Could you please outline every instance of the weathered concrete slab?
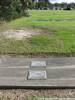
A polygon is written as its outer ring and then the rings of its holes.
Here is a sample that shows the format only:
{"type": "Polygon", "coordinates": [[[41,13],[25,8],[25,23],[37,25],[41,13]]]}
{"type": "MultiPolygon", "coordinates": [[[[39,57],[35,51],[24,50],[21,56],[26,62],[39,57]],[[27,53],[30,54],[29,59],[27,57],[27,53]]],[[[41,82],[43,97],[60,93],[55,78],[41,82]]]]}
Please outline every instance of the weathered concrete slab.
{"type": "Polygon", "coordinates": [[[28,79],[31,80],[40,80],[47,79],[47,76],[46,71],[38,70],[30,70],[28,73],[28,79]]]}
{"type": "MultiPolygon", "coordinates": [[[[60,58],[52,58],[54,57],[50,58],[23,58],[25,57],[21,58],[23,57],[18,58],[14,57],[13,58],[11,57],[7,58],[9,57],[5,58],[7,57],[3,58],[0,58],[1,59],[0,66],[0,87],[5,86],[12,86],[10,87],[15,86],[13,87],[17,86],[30,87],[75,87],[75,57],[71,57],[67,58],[68,57],[60,58]],[[44,81],[44,79],[39,80],[41,79],[33,80],[28,80],[27,77],[28,71],[30,70],[30,66],[29,68],[31,61],[35,61],[33,60],[38,61],[45,61],[47,62],[46,71],[47,77],[44,81]]],[[[35,74],[36,76],[38,75],[36,74],[35,74]]]]}
{"type": "Polygon", "coordinates": [[[11,79],[18,78],[23,78],[27,79],[27,69],[23,68],[0,68],[0,80],[2,78],[6,78],[10,79],[11,77],[11,79]]]}
{"type": "Polygon", "coordinates": [[[23,78],[9,78],[11,79],[7,78],[1,78],[0,81],[0,87],[5,86],[9,86],[13,87],[11,86],[17,87],[15,86],[20,87],[28,87],[26,88],[31,87],[39,88],[40,86],[40,88],[45,87],[49,88],[52,87],[58,87],[56,88],[62,87],[60,88],[64,87],[68,88],[67,87],[69,88],[70,87],[75,87],[75,78],[73,79],[65,79],[67,78],[63,79],[54,79],[40,80],[26,80],[23,78]]]}
{"type": "Polygon", "coordinates": [[[66,79],[64,78],[69,79],[73,78],[74,80],[75,76],[75,68],[62,68],[64,69],[60,68],[57,69],[55,68],[56,69],[52,68],[54,69],[49,68],[48,70],[47,68],[47,73],[48,79],[66,79]]]}
{"type": "Polygon", "coordinates": [[[17,66],[30,66],[31,61],[35,61],[33,60],[38,61],[46,61],[47,65],[47,66],[51,67],[52,66],[59,66],[60,67],[70,65],[75,65],[75,57],[56,57],[42,58],[38,58],[40,57],[35,58],[31,58],[19,57],[10,57],[12,56],[9,57],[5,56],[1,56],[0,58],[1,62],[0,63],[0,67],[6,67],[10,66],[10,67],[15,66],[19,67],[17,66]]]}

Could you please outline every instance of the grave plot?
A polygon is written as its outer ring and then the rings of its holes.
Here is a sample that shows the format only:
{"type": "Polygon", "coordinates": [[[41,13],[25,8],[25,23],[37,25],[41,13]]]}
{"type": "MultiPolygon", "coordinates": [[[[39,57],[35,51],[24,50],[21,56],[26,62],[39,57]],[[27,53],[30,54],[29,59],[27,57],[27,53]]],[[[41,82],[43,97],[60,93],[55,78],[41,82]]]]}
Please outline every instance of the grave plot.
{"type": "Polygon", "coordinates": [[[28,78],[29,80],[36,79],[34,80],[41,79],[47,79],[46,68],[45,70],[46,66],[46,62],[44,61],[32,61],[30,66],[30,70],[28,72],[28,78]]]}

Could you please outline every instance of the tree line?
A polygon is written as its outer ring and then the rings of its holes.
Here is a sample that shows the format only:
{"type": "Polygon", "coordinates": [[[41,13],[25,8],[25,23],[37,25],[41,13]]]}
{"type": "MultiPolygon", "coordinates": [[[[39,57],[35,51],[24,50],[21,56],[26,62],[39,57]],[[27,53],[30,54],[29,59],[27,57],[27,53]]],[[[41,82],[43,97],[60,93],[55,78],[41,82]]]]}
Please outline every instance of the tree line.
{"type": "Polygon", "coordinates": [[[61,9],[62,8],[66,10],[75,9],[75,3],[68,4],[66,3],[60,3],[62,4],[57,3],[53,4],[49,2],[48,1],[48,0],[45,2],[33,2],[33,0],[1,0],[0,3],[0,20],[8,20],[8,21],[13,19],[18,18],[22,16],[29,16],[27,10],[28,9],[51,9],[56,8],[54,9],[60,8],[61,9]]]}
{"type": "Polygon", "coordinates": [[[75,9],[75,3],[72,3],[68,4],[63,2],[61,3],[55,3],[53,4],[49,2],[32,2],[31,6],[28,7],[31,9],[46,9],[44,10],[49,9],[54,9],[54,7],[56,11],[59,7],[59,10],[63,9],[64,10],[68,10],[75,9]]]}

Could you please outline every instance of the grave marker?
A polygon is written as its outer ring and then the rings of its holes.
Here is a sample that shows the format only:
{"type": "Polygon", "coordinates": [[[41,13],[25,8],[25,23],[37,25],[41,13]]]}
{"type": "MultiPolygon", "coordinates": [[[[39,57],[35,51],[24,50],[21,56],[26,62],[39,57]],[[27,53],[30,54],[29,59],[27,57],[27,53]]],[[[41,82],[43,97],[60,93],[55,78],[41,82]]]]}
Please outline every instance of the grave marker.
{"type": "Polygon", "coordinates": [[[43,79],[47,79],[47,76],[46,71],[38,70],[30,70],[28,73],[28,79],[31,80],[38,80],[43,79]]]}

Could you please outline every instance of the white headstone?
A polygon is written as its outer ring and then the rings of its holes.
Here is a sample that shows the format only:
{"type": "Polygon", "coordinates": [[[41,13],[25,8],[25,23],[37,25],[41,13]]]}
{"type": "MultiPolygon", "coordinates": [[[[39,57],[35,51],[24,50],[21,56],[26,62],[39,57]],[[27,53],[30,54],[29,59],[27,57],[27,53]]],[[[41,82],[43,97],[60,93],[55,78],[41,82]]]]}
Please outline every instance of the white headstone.
{"type": "Polygon", "coordinates": [[[31,67],[38,67],[36,66],[41,67],[45,67],[46,66],[46,62],[44,61],[32,61],[31,63],[31,67]]]}
{"type": "Polygon", "coordinates": [[[46,71],[38,70],[30,70],[28,73],[28,79],[31,80],[36,80],[43,79],[47,79],[47,76],[46,71]]]}

